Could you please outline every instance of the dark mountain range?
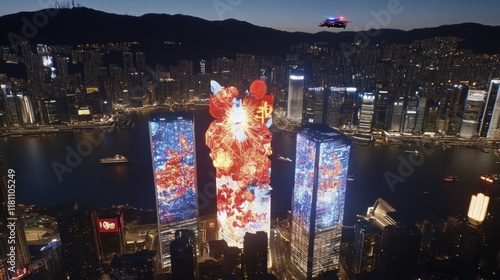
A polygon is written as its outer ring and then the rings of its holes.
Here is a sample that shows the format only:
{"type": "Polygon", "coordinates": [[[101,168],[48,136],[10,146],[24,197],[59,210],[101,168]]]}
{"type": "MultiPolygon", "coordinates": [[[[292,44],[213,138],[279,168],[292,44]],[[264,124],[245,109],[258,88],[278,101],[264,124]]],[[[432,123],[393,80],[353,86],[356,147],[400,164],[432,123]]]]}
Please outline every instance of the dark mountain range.
{"type": "MultiPolygon", "coordinates": [[[[360,38],[366,43],[378,43],[384,41],[392,43],[409,43],[415,40],[441,36],[457,36],[463,39],[460,46],[478,53],[500,53],[500,26],[488,26],[472,23],[467,23],[406,31],[387,29],[375,30],[376,36],[369,36],[367,32],[355,32],[351,31],[333,32],[330,28],[314,34],[299,32],[286,32],[253,25],[249,23],[232,19],[220,21],[210,21],[185,15],[147,14],[139,17],[106,13],[87,8],[71,8],[73,9],[42,10],[35,12],[24,12],[0,17],[0,45],[16,46],[21,40],[28,40],[32,43],[76,45],[84,43],[139,42],[139,49],[146,52],[149,60],[166,63],[183,59],[197,60],[203,58],[208,59],[221,56],[232,57],[237,53],[270,54],[283,55],[290,51],[290,46],[302,43],[326,42],[335,47],[339,47],[343,42],[349,44],[360,38]],[[174,42],[169,45],[164,42],[174,42]]],[[[154,65],[153,61],[148,61],[149,65],[154,65]]]]}

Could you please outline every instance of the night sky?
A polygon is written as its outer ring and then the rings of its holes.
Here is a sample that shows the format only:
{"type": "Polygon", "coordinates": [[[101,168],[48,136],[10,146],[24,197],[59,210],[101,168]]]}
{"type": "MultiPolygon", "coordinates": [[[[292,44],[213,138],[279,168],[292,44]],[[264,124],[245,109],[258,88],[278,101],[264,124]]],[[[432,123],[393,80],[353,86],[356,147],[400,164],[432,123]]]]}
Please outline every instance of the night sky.
{"type": "MultiPolygon", "coordinates": [[[[298,31],[314,33],[326,30],[336,32],[344,29],[320,28],[317,24],[327,17],[342,16],[346,19],[352,21],[346,30],[357,31],[373,28],[388,28],[410,30],[415,28],[434,27],[446,24],[454,24],[468,22],[474,22],[489,25],[500,25],[500,18],[497,13],[500,9],[500,1],[494,0],[342,0],[195,0],[74,0],[74,2],[86,7],[112,13],[140,16],[149,13],[182,14],[198,17],[209,20],[222,20],[232,18],[248,22],[257,25],[287,31],[298,31]]],[[[0,16],[25,11],[35,11],[43,8],[54,7],[56,0],[17,0],[4,3],[0,9],[0,16]]],[[[60,3],[68,0],[57,0],[60,3]]]]}

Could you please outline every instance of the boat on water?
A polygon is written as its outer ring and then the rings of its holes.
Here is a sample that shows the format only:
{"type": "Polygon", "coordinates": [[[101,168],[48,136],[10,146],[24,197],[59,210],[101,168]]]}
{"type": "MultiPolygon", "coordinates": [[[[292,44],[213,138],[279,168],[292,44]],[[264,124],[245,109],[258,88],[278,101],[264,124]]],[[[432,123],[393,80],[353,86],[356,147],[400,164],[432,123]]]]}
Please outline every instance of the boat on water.
{"type": "Polygon", "coordinates": [[[405,153],[416,154],[420,153],[416,150],[405,150],[405,153]]]}
{"type": "Polygon", "coordinates": [[[354,175],[348,175],[347,178],[348,181],[354,181],[354,175]]]}
{"type": "Polygon", "coordinates": [[[419,194],[424,195],[428,195],[431,193],[427,191],[424,191],[419,194]]]}
{"type": "Polygon", "coordinates": [[[279,160],[283,161],[292,162],[292,160],[290,158],[281,156],[282,155],[277,154],[277,157],[275,157],[279,160]]]}
{"type": "Polygon", "coordinates": [[[458,178],[459,177],[450,175],[448,176],[443,177],[443,181],[446,182],[454,182],[458,181],[458,178]]]}
{"type": "Polygon", "coordinates": [[[118,154],[117,154],[113,157],[111,157],[100,159],[100,162],[104,164],[109,163],[124,163],[128,162],[128,160],[125,156],[118,154]]]}

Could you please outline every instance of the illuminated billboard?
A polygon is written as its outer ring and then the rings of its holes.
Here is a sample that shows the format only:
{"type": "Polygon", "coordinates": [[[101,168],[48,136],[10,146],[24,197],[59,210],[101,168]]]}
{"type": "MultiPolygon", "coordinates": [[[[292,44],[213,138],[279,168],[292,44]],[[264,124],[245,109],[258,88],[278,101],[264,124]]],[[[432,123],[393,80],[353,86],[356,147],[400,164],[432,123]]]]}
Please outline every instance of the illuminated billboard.
{"type": "Polygon", "coordinates": [[[335,130],[325,125],[320,124],[308,125],[297,135],[295,173],[295,182],[292,203],[291,242],[291,263],[308,279],[318,276],[321,271],[337,269],[339,260],[340,247],[349,159],[350,143],[349,139],[335,130]]]}
{"type": "Polygon", "coordinates": [[[117,218],[97,218],[99,230],[100,233],[119,232],[120,228],[119,223],[119,219],[117,218]]]}
{"type": "Polygon", "coordinates": [[[213,95],[210,96],[210,113],[215,119],[209,127],[206,133],[206,144],[211,149],[210,156],[216,169],[217,201],[217,213],[220,236],[231,246],[242,248],[244,235],[247,231],[253,233],[260,231],[269,232],[270,224],[270,181],[271,163],[269,157],[272,153],[271,144],[271,134],[268,128],[271,124],[271,114],[273,110],[274,95],[266,94],[267,88],[263,81],[257,80],[251,84],[248,95],[240,94],[235,87],[223,88],[216,81],[211,82],[213,95]]]}
{"type": "Polygon", "coordinates": [[[160,247],[163,267],[170,267],[170,254],[169,249],[170,243],[175,237],[175,229],[191,229],[198,235],[197,181],[196,179],[194,125],[193,115],[187,113],[173,113],[152,115],[149,123],[151,148],[156,196],[157,210],[160,238],[160,247]]]}

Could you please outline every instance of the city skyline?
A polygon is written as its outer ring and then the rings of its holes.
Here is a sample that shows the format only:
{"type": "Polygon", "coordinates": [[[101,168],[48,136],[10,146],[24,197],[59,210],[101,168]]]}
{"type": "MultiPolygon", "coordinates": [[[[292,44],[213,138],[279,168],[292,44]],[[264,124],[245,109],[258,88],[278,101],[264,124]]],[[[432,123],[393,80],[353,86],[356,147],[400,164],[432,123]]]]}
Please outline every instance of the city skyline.
{"type": "Polygon", "coordinates": [[[267,2],[263,1],[223,0],[205,1],[197,0],[196,3],[181,1],[171,1],[164,3],[155,0],[141,1],[95,1],[91,0],[69,1],[36,1],[20,0],[3,7],[0,16],[55,7],[57,5],[82,6],[115,14],[137,16],[154,13],[161,14],[183,14],[201,18],[212,21],[219,21],[229,19],[235,19],[248,22],[258,26],[269,27],[274,29],[295,32],[317,33],[323,31],[337,32],[344,29],[321,28],[317,24],[328,17],[337,17],[341,16],[352,21],[345,30],[356,31],[384,28],[407,30],[468,22],[472,22],[496,26],[500,25],[500,20],[495,13],[500,7],[500,2],[492,0],[477,2],[461,0],[457,1],[446,0],[437,2],[404,0],[350,1],[337,2],[316,0],[312,1],[277,1],[267,2]]]}

